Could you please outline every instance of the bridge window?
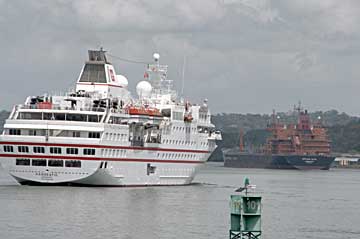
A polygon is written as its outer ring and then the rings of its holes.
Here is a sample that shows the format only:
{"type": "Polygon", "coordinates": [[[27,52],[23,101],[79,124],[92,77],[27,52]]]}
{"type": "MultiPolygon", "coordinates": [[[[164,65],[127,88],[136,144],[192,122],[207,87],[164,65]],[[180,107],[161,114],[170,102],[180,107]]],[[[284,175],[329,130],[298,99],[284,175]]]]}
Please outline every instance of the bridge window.
{"type": "Polygon", "coordinates": [[[13,146],[4,145],[3,148],[4,152],[13,152],[13,146]]]}
{"type": "Polygon", "coordinates": [[[24,153],[28,153],[29,151],[29,150],[28,146],[18,146],[18,152],[24,153]]]}
{"type": "Polygon", "coordinates": [[[48,166],[51,167],[63,167],[64,162],[62,161],[64,160],[49,160],[48,162],[48,166]]]}
{"type": "Polygon", "coordinates": [[[104,66],[103,64],[86,64],[85,66],[79,82],[91,82],[102,83],[106,83],[105,71],[104,66]]]}
{"type": "Polygon", "coordinates": [[[30,164],[30,159],[16,159],[16,165],[27,166],[31,165],[30,164]]]}
{"type": "Polygon", "coordinates": [[[33,147],[33,152],[36,153],[43,153],[41,154],[45,153],[45,148],[43,147],[33,147]]]}
{"type": "Polygon", "coordinates": [[[32,159],[32,166],[46,166],[46,160],[44,159],[32,159]]]}

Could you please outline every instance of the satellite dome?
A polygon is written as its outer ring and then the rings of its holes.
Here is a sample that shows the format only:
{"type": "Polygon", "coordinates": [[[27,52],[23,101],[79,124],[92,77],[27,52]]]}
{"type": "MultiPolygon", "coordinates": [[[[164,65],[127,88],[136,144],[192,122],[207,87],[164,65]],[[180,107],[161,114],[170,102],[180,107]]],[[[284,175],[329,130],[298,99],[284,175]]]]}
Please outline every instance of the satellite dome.
{"type": "Polygon", "coordinates": [[[160,54],[158,53],[154,53],[153,56],[154,60],[157,61],[159,60],[160,56],[160,54]]]}
{"type": "Polygon", "coordinates": [[[128,81],[126,77],[122,75],[117,75],[117,78],[119,85],[125,88],[128,86],[128,81]]]}
{"type": "Polygon", "coordinates": [[[138,83],[136,87],[136,91],[138,95],[140,98],[149,97],[151,93],[152,89],[152,88],[151,84],[147,81],[142,81],[138,83]]]}

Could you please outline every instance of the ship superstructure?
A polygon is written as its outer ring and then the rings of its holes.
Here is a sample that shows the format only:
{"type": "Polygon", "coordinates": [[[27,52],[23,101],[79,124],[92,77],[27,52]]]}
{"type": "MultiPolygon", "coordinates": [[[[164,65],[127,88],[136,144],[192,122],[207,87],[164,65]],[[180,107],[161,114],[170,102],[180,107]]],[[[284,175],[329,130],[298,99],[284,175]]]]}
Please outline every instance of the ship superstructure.
{"type": "Polygon", "coordinates": [[[24,104],[15,106],[5,124],[3,133],[0,137],[0,161],[5,170],[21,184],[43,183],[50,184],[75,184],[124,186],[147,185],[181,185],[191,183],[198,169],[209,157],[216,147],[216,140],[221,140],[221,135],[210,121],[210,112],[206,101],[200,106],[177,98],[176,92],[172,88],[171,80],[167,79],[167,66],[159,64],[159,54],[154,54],[154,63],[148,65],[144,76],[144,80],[138,83],[136,89],[138,97],[132,97],[128,89],[128,80],[122,75],[117,75],[113,66],[107,59],[105,50],[89,50],[89,60],[85,62],[77,81],[75,90],[63,95],[48,95],[27,98],[24,104]]]}
{"type": "Polygon", "coordinates": [[[282,124],[275,116],[275,112],[273,113],[272,122],[267,129],[271,132],[271,136],[267,138],[266,149],[266,154],[284,154],[307,155],[330,155],[330,141],[327,135],[326,130],[322,125],[320,117],[316,123],[312,125],[307,110],[298,109],[298,120],[297,124],[282,124]]]}
{"type": "Polygon", "coordinates": [[[307,110],[302,110],[300,106],[297,109],[298,122],[295,124],[282,124],[273,111],[272,120],[267,129],[271,134],[266,140],[264,151],[255,153],[244,152],[242,142],[239,148],[227,149],[223,150],[224,161],[224,165],[230,167],[259,168],[299,169],[329,169],[335,157],[331,155],[330,141],[327,135],[326,130],[322,125],[320,117],[316,123],[312,124],[307,110]]]}

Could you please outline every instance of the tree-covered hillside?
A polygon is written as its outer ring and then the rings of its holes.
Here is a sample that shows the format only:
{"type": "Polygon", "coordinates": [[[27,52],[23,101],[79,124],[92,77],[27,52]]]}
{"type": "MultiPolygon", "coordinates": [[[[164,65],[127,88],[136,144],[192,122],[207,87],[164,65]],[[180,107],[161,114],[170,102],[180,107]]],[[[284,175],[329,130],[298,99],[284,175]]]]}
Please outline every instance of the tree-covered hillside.
{"type": "Polygon", "coordinates": [[[343,126],[339,125],[336,125],[328,128],[328,133],[332,142],[332,149],[334,152],[349,153],[355,153],[359,154],[360,152],[360,119],[357,119],[343,126]]]}
{"type": "Polygon", "coordinates": [[[5,121],[8,117],[10,113],[11,112],[5,111],[0,111],[0,130],[2,131],[4,123],[5,123],[5,121]]]}

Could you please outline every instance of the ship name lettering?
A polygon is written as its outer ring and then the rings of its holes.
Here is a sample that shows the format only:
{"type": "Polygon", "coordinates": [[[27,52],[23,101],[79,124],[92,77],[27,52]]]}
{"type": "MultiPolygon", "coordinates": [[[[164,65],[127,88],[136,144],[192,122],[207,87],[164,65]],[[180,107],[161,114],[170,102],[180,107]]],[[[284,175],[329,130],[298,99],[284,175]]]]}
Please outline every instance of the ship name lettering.
{"type": "Polygon", "coordinates": [[[317,158],[311,158],[303,157],[302,160],[305,161],[317,161],[317,158]]]}

